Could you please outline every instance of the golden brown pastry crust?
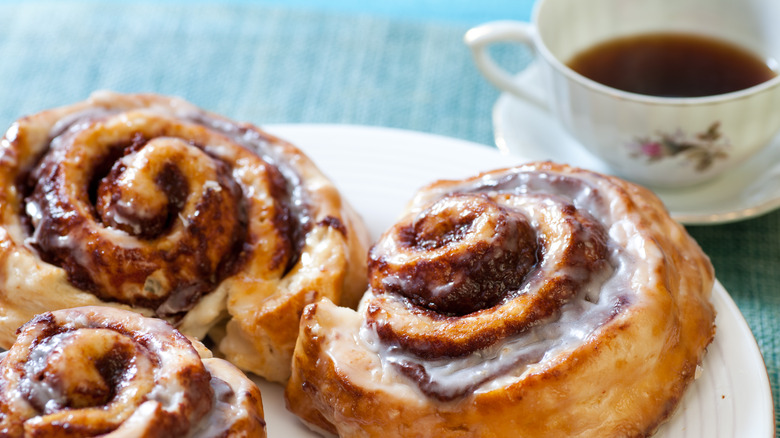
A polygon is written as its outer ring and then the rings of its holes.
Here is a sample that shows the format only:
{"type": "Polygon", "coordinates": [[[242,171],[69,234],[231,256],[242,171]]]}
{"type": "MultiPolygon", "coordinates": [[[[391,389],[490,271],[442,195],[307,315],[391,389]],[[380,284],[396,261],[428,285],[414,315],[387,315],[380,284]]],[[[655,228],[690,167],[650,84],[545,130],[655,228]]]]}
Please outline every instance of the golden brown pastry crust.
{"type": "MultiPolygon", "coordinates": [[[[656,196],[645,189],[615,178],[553,163],[532,163],[515,168],[493,171],[462,181],[440,181],[420,190],[398,222],[372,247],[369,264],[371,286],[356,313],[323,300],[306,308],[293,361],[293,374],[286,388],[287,406],[306,422],[344,437],[432,436],[443,437],[483,436],[506,437],[648,437],[674,411],[686,387],[690,384],[714,334],[714,311],[709,299],[714,279],[710,261],[680,225],[671,219],[656,196]],[[468,211],[497,211],[490,203],[510,211],[486,215],[496,224],[512,222],[514,214],[532,228],[537,240],[521,237],[521,247],[533,247],[538,257],[530,268],[520,262],[520,284],[510,277],[508,287],[483,304],[473,300],[470,283],[449,272],[462,254],[477,253],[493,261],[504,257],[482,250],[485,244],[516,251],[509,239],[483,231],[468,211]],[[459,300],[474,301],[465,308],[444,304],[453,293],[459,300]],[[450,209],[451,205],[467,202],[476,206],[450,209]],[[427,289],[420,292],[419,277],[424,277],[427,289]],[[440,265],[442,251],[452,259],[440,265]],[[453,219],[454,211],[466,212],[453,219]]],[[[490,281],[514,275],[494,267],[474,269],[478,291],[494,286],[490,281]]]]}
{"type": "Polygon", "coordinates": [[[364,225],[334,186],[299,149],[251,125],[237,123],[198,108],[182,100],[157,95],[98,92],[84,102],[35,114],[16,121],[0,143],[0,305],[5,312],[0,322],[0,348],[12,345],[14,329],[39,312],[85,305],[108,305],[166,318],[186,334],[200,339],[210,332],[221,354],[243,369],[280,382],[287,378],[300,315],[305,305],[325,297],[346,306],[355,306],[365,288],[365,252],[368,240],[364,225]]]}
{"type": "Polygon", "coordinates": [[[186,337],[162,320],[144,317],[134,312],[105,307],[91,306],[48,312],[37,316],[20,328],[18,340],[0,360],[0,432],[6,437],[172,437],[215,438],[266,437],[260,391],[254,383],[226,361],[210,357],[210,352],[200,345],[204,359],[186,337]]]}

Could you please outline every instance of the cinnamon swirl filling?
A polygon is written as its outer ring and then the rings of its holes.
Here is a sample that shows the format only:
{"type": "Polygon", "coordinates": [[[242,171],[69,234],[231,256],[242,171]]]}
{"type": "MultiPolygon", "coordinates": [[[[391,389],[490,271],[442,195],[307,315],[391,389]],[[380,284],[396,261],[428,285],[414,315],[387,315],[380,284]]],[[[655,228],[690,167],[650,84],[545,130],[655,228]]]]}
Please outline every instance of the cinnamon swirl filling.
{"type": "Polygon", "coordinates": [[[86,111],[58,127],[39,163],[34,165],[24,186],[26,219],[33,229],[27,243],[37,249],[43,259],[66,270],[69,280],[78,288],[91,291],[103,300],[156,309],[159,315],[172,315],[189,310],[201,296],[211,291],[226,277],[234,273],[244,261],[248,234],[247,212],[269,215],[278,230],[273,256],[274,268],[289,269],[299,255],[304,218],[291,213],[291,204],[296,203],[300,214],[306,214],[306,199],[293,199],[282,173],[255,153],[264,144],[247,136],[235,138],[237,131],[216,132],[205,125],[206,119],[172,119],[141,112],[109,113],[86,111]],[[264,191],[270,195],[261,206],[251,205],[249,199],[257,179],[265,181],[264,191]],[[253,148],[246,148],[240,143],[250,143],[253,148]],[[251,171],[254,181],[246,179],[251,171]]]}
{"type": "Polygon", "coordinates": [[[463,316],[494,305],[520,285],[524,277],[536,262],[537,245],[535,233],[521,214],[504,208],[484,196],[455,195],[436,202],[418,216],[412,223],[398,225],[391,230],[392,235],[380,242],[370,254],[369,271],[372,288],[379,293],[400,294],[412,304],[448,316],[463,316]]]}
{"type": "Polygon", "coordinates": [[[580,340],[609,318],[610,312],[626,303],[620,289],[627,286],[613,273],[630,261],[611,245],[604,225],[595,218],[604,204],[594,187],[583,187],[584,182],[547,172],[519,172],[491,180],[478,180],[415,200],[415,211],[384,234],[369,253],[369,271],[372,296],[366,300],[366,337],[377,337],[383,358],[416,382],[425,394],[443,400],[452,400],[505,373],[540,361],[549,350],[571,344],[560,341],[582,330],[580,340]],[[578,313],[587,323],[574,330],[562,322],[578,313]]]}
{"type": "Polygon", "coordinates": [[[18,340],[0,360],[0,430],[4,436],[14,437],[167,436],[187,436],[205,438],[220,436],[241,436],[252,431],[264,436],[264,423],[259,391],[246,377],[236,378],[234,374],[221,372],[220,359],[202,359],[187,339],[167,323],[122,310],[97,307],[64,310],[40,315],[20,328],[18,340]],[[222,404],[226,396],[248,412],[238,415],[225,410],[222,404]],[[241,418],[242,433],[231,435],[237,416],[241,418]],[[215,423],[206,427],[199,426],[204,417],[215,423]],[[201,433],[208,429],[215,433],[201,433]]]}

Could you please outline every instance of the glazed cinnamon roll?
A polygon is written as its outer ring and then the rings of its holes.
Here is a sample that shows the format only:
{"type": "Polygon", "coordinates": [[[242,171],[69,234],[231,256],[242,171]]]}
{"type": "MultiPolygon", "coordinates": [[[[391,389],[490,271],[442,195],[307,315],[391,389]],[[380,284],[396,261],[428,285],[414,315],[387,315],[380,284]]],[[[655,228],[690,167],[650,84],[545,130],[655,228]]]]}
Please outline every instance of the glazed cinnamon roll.
{"type": "Polygon", "coordinates": [[[714,311],[709,299],[714,280],[711,262],[682,227],[670,218],[660,201],[648,190],[612,177],[553,163],[535,163],[486,173],[465,180],[436,182],[418,192],[396,224],[381,236],[369,252],[369,289],[356,312],[324,300],[306,307],[293,360],[293,374],[286,388],[287,406],[309,424],[344,437],[430,436],[637,437],[650,435],[673,412],[686,388],[691,384],[714,333],[714,311]]]}
{"type": "Polygon", "coordinates": [[[6,311],[0,323],[0,346],[7,348],[13,341],[13,330],[35,314],[56,309],[88,305],[111,305],[165,318],[187,335],[202,338],[210,333],[222,354],[241,368],[275,380],[286,380],[302,307],[323,297],[354,307],[365,288],[365,255],[367,239],[364,224],[329,181],[299,149],[248,124],[237,123],[200,109],[180,99],[145,94],[126,95],[100,91],[85,102],[32,115],[14,123],[0,143],[0,305],[6,311]]]}
{"type": "Polygon", "coordinates": [[[222,359],[211,358],[208,350],[199,344],[200,354],[188,339],[166,322],[124,310],[94,306],[48,312],[37,316],[20,328],[17,342],[0,358],[0,433],[5,437],[171,437],[216,438],[262,437],[266,436],[260,390],[242,372],[222,359]]]}

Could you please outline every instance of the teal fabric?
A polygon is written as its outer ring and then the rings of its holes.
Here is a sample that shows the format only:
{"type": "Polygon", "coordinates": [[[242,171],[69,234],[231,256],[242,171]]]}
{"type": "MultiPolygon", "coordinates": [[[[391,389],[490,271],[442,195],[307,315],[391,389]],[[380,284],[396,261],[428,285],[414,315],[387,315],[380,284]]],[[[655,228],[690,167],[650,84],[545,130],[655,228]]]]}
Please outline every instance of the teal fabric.
{"type": "Polygon", "coordinates": [[[488,21],[501,19],[530,20],[534,0],[385,0],[377,1],[355,0],[262,0],[264,4],[280,5],[293,8],[315,8],[319,10],[344,13],[365,14],[415,20],[459,22],[474,25],[488,21]]]}
{"type": "Polygon", "coordinates": [[[150,91],[181,96],[199,105],[234,118],[261,123],[292,122],[319,122],[382,125],[444,134],[492,144],[492,127],[489,113],[498,93],[479,76],[462,41],[466,25],[430,24],[417,20],[406,22],[367,15],[341,15],[301,9],[231,3],[224,5],[200,3],[193,7],[179,2],[151,4],[76,2],[0,4],[0,12],[7,26],[0,35],[0,87],[2,99],[0,122],[5,126],[20,115],[84,99],[92,90],[106,88],[125,92],[150,91]]]}
{"type": "MultiPolygon", "coordinates": [[[[461,39],[468,27],[484,19],[508,18],[528,19],[532,1],[410,0],[269,1],[189,2],[171,0],[158,3],[52,1],[0,2],[0,125],[7,126],[21,115],[82,100],[97,88],[129,92],[154,92],[181,96],[201,106],[236,119],[260,123],[342,123],[387,126],[435,133],[493,145],[491,109],[499,94],[477,72],[461,39]]],[[[778,419],[780,367],[780,211],[734,224],[688,227],[712,259],[717,275],[735,300],[758,340],[771,380],[778,419]]],[[[502,46],[495,51],[501,63],[516,69],[529,61],[528,53],[502,46]]]]}

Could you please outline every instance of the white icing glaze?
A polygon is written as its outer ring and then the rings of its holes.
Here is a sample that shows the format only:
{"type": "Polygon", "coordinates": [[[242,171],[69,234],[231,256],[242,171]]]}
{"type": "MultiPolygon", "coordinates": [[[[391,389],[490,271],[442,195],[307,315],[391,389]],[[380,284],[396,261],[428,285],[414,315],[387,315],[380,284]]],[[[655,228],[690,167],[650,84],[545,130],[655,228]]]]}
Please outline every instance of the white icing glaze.
{"type": "MultiPolygon", "coordinates": [[[[57,389],[51,386],[47,380],[40,380],[32,378],[28,378],[21,381],[20,391],[26,394],[32,402],[38,406],[44,406],[44,414],[49,413],[59,410],[66,406],[67,400],[66,396],[57,389]]],[[[61,341],[68,334],[57,334],[46,339],[31,351],[28,361],[24,365],[24,369],[27,376],[35,376],[43,372],[47,365],[49,357],[54,350],[58,348],[61,341]]]]}
{"type": "MultiPolygon", "coordinates": [[[[408,218],[418,214],[431,202],[449,193],[485,193],[501,205],[523,212],[537,231],[547,226],[559,227],[553,220],[544,225],[546,211],[554,211],[569,202],[578,210],[586,212],[604,227],[609,234],[607,268],[594,274],[571,268],[559,271],[553,263],[565,240],[551,240],[544,259],[526,278],[519,294],[533,293],[549,278],[562,274],[578,281],[591,277],[575,297],[563,305],[557,314],[516,335],[463,357],[454,358],[422,359],[394,345],[385,345],[371,328],[363,327],[357,340],[362,347],[376,354],[381,364],[382,373],[398,374],[390,364],[399,366],[410,363],[421,365],[439,392],[445,396],[472,388],[477,392],[490,391],[501,387],[507,380],[544,367],[550,360],[580,345],[606,321],[613,317],[616,307],[629,304],[623,301],[635,299],[631,282],[650,275],[641,264],[635,263],[636,258],[655,259],[663,256],[645,245],[643,237],[638,235],[629,220],[613,220],[615,210],[623,208],[604,201],[599,192],[609,190],[601,180],[584,177],[578,184],[569,184],[566,176],[548,172],[520,172],[516,174],[510,172],[485,177],[472,183],[423,192],[410,203],[408,218]],[[545,198],[534,198],[535,194],[544,194],[545,198]]],[[[390,257],[406,258],[389,239],[380,242],[374,250],[390,257]]],[[[561,234],[562,230],[553,228],[547,235],[561,234]]],[[[370,299],[373,292],[369,291],[364,303],[370,299]]],[[[339,357],[338,352],[331,352],[332,357],[339,357]]]]}
{"type": "Polygon", "coordinates": [[[209,413],[199,420],[198,424],[189,431],[188,438],[219,438],[227,436],[231,428],[237,423],[247,418],[250,412],[254,412],[255,408],[251,393],[255,393],[254,397],[260,396],[254,383],[233,365],[226,361],[216,358],[209,358],[202,361],[211,375],[211,386],[214,390],[213,397],[213,405],[209,413]]]}

